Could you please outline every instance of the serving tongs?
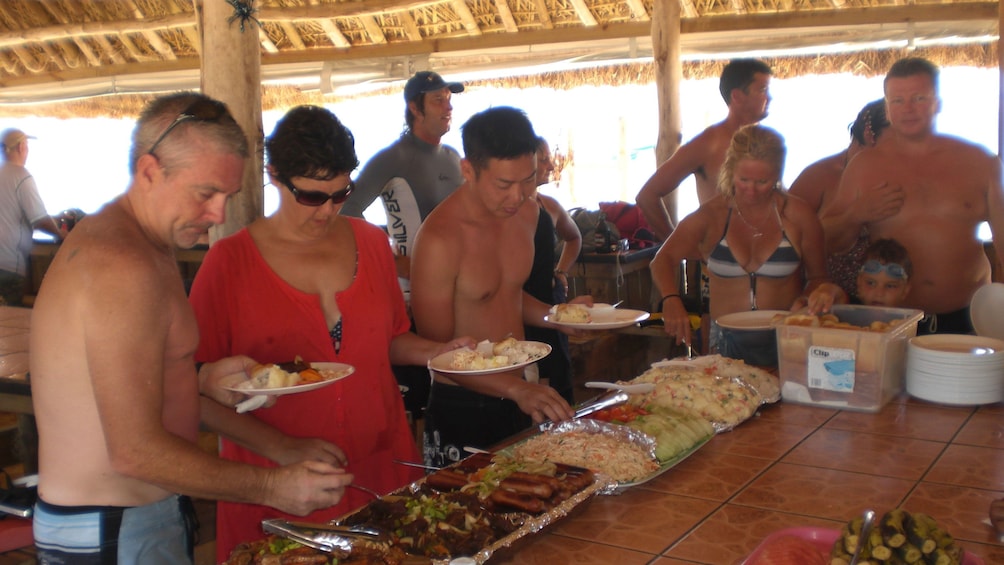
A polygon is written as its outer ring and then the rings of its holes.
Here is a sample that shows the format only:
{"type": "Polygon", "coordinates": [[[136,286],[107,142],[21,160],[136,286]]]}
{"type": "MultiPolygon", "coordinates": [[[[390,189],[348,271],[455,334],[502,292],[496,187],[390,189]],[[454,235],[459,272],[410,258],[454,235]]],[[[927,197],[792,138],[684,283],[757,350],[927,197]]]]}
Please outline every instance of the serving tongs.
{"type": "Polygon", "coordinates": [[[380,529],[364,525],[344,526],[328,523],[312,523],[293,521],[282,519],[269,519],[262,521],[262,527],[265,532],[275,534],[320,551],[333,554],[340,558],[348,557],[351,553],[353,546],[362,543],[370,547],[390,548],[390,537],[380,529]]]}
{"type": "MultiPolygon", "coordinates": [[[[573,415],[573,419],[579,419],[604,409],[626,403],[629,399],[628,393],[622,390],[612,390],[601,395],[595,399],[579,407],[573,415]]],[[[554,425],[554,422],[547,420],[539,425],[538,429],[542,431],[547,429],[554,425]]]]}

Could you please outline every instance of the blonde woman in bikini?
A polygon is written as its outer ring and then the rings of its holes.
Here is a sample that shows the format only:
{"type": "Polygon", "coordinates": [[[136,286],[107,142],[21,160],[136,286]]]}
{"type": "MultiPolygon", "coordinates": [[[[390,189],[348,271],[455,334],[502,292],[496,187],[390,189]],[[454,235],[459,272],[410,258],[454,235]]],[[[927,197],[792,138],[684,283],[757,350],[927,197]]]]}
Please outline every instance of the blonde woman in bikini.
{"type": "MultiPolygon", "coordinates": [[[[773,129],[757,125],[742,127],[733,137],[719,176],[719,194],[682,221],[654,258],[651,265],[653,279],[663,296],[661,303],[666,333],[680,343],[691,343],[691,326],[678,288],[681,260],[699,260],[705,263],[710,279],[710,313],[712,321],[728,313],[761,309],[788,309],[808,295],[810,310],[814,312],[844,299],[842,291],[827,280],[821,225],[813,209],[802,199],[788,195],[780,183],[786,151],[783,138],[773,129]]],[[[717,325],[713,322],[710,337],[711,352],[716,350],[717,325]]]]}

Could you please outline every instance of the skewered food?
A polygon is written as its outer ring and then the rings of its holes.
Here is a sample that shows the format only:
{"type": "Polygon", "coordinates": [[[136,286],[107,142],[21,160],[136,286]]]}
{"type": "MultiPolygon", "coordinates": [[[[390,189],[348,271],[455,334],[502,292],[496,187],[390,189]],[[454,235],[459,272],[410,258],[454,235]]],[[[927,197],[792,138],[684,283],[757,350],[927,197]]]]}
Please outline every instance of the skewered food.
{"type": "Polygon", "coordinates": [[[893,509],[886,513],[870,532],[865,540],[860,539],[863,518],[858,517],[846,524],[831,551],[831,565],[848,565],[859,543],[863,544],[860,561],[874,564],[895,563],[920,563],[942,565],[958,565],[962,558],[962,551],[955,543],[953,537],[939,526],[933,518],[923,513],[910,513],[902,509],[893,509]]]}

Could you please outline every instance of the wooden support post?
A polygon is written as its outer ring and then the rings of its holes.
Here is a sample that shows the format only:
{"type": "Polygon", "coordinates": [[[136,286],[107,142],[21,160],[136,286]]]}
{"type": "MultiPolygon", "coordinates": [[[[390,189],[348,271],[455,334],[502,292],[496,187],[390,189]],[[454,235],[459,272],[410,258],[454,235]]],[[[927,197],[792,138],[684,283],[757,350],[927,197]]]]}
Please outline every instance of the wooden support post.
{"type": "MultiPolygon", "coordinates": [[[[656,162],[658,167],[676,152],[681,144],[682,128],[680,105],[680,84],[682,80],[682,69],[680,41],[681,34],[680,7],[678,0],[655,0],[653,7],[651,33],[658,101],[659,134],[656,145],[656,162]]],[[[679,221],[677,206],[677,190],[665,196],[665,202],[674,225],[679,221]]]]}
{"type": "Polygon", "coordinates": [[[201,53],[201,88],[203,93],[226,103],[230,111],[247,135],[251,156],[245,169],[242,191],[228,201],[225,224],[211,229],[211,242],[235,232],[263,214],[263,137],[261,91],[261,61],[257,23],[252,20],[243,22],[245,31],[241,31],[241,20],[228,21],[235,11],[230,4],[221,0],[212,0],[201,3],[203,10],[200,28],[203,45],[201,53]]]}

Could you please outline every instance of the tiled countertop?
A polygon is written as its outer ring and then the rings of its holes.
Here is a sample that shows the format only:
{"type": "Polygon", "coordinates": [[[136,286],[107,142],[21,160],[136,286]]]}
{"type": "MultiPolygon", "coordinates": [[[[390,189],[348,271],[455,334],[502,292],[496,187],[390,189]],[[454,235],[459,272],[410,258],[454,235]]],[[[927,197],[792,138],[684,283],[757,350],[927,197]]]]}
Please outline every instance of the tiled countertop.
{"type": "Polygon", "coordinates": [[[929,513],[956,537],[962,547],[982,558],[987,565],[1004,563],[1004,548],[988,521],[989,505],[993,499],[1004,498],[1004,406],[999,404],[977,408],[937,406],[903,397],[893,401],[876,415],[781,403],[763,408],[760,414],[731,432],[718,435],[687,460],[651,482],[616,496],[600,496],[550,529],[498,556],[490,562],[525,565],[590,564],[651,565],[694,564],[728,565],[738,563],[774,530],[801,526],[837,528],[869,507],[880,513],[900,505],[909,511],[929,513]]]}

